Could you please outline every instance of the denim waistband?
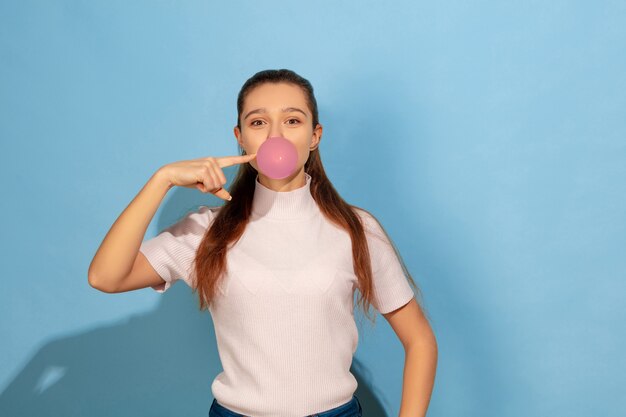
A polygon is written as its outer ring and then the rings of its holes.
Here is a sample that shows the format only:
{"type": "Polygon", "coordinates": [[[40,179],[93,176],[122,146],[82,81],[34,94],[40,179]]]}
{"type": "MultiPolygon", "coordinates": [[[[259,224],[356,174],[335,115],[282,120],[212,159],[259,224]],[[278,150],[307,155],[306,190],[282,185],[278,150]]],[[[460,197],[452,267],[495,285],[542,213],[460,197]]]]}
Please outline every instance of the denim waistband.
{"type": "MultiPolygon", "coordinates": [[[[362,417],[362,408],[360,402],[354,394],[352,399],[346,403],[331,409],[309,415],[303,417],[362,417]]],[[[213,399],[209,413],[209,417],[248,417],[244,415],[231,410],[218,403],[216,399],[213,399]]]]}

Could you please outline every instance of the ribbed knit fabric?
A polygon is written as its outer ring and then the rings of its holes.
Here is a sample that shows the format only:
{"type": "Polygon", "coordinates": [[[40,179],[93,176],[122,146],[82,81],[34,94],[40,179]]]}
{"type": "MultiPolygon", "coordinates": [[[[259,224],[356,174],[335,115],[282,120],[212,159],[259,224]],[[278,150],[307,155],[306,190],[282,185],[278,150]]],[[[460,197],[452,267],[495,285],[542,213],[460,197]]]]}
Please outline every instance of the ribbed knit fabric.
{"type": "MultiPolygon", "coordinates": [[[[236,412],[253,417],[301,417],[327,410],[348,402],[359,385],[349,369],[358,343],[358,333],[354,317],[354,291],[358,288],[352,262],[351,241],[347,232],[331,223],[323,216],[310,192],[311,176],[306,172],[306,185],[292,191],[276,192],[264,186],[256,179],[251,218],[242,237],[227,253],[227,270],[219,287],[219,293],[210,311],[214,323],[219,355],[223,368],[211,385],[212,394],[220,404],[236,412]]],[[[178,279],[184,280],[191,288],[194,284],[193,258],[204,233],[221,208],[202,206],[152,238],[143,242],[140,249],[165,282],[152,288],[163,293],[178,279]]],[[[383,314],[407,304],[414,295],[391,244],[375,219],[365,211],[356,209],[364,223],[371,258],[374,284],[373,307],[383,314]]]]}

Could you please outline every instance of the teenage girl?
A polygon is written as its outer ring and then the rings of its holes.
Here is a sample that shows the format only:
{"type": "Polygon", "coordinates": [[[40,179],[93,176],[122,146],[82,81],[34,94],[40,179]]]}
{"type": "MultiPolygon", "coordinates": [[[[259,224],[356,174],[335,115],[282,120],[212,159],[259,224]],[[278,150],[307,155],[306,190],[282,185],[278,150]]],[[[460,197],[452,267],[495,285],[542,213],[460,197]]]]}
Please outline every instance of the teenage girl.
{"type": "Polygon", "coordinates": [[[210,385],[214,399],[208,416],[241,417],[363,416],[360,402],[355,393],[358,383],[349,370],[359,337],[354,319],[354,293],[368,317],[370,303],[387,319],[406,351],[400,416],[425,416],[434,382],[438,348],[431,328],[415,295],[420,293],[386,233],[372,214],[343,200],[324,173],[319,148],[323,130],[311,84],[292,70],[262,70],[244,83],[237,100],[238,119],[233,131],[241,151],[239,156],[207,157],[170,163],[159,168],[112,226],[95,255],[89,269],[89,285],[103,292],[117,293],[150,287],[162,294],[179,278],[198,294],[201,309],[209,309],[214,325],[223,370],[210,385]],[[191,212],[153,238],[142,241],[149,224],[168,190],[177,185],[213,194],[225,201],[221,206],[203,206],[191,212]],[[284,136],[296,146],[299,160],[295,172],[285,179],[271,179],[258,170],[255,158],[259,146],[271,136],[284,136]],[[238,165],[237,175],[228,192],[223,167],[238,165]]]}

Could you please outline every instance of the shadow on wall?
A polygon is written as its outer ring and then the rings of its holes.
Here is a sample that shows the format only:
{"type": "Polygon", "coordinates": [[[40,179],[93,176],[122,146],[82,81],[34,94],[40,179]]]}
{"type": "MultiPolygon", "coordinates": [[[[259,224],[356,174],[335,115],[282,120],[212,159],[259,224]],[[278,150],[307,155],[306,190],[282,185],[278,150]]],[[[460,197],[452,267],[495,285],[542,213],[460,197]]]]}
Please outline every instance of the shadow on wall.
{"type": "MultiPolygon", "coordinates": [[[[183,283],[177,282],[162,298],[154,310],[143,314],[132,316],[127,320],[49,342],[39,350],[0,396],[0,415],[12,417],[46,415],[92,417],[207,415],[212,399],[210,387],[214,377],[222,370],[217,348],[213,324],[210,313],[198,311],[197,296],[183,283]]],[[[161,230],[191,207],[220,204],[221,200],[194,190],[177,187],[172,192],[173,196],[165,202],[157,229],[161,230]]],[[[362,364],[354,361],[352,371],[359,383],[357,395],[368,415],[384,416],[383,408],[361,379],[362,364]]],[[[234,176],[234,167],[225,172],[230,182],[234,176]]]]}

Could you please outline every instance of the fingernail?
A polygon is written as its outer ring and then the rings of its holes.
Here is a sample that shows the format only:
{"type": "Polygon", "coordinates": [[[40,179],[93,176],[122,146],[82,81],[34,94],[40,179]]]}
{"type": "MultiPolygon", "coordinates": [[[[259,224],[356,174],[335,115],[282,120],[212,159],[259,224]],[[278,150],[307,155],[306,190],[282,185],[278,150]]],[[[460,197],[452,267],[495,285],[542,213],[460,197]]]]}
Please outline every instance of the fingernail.
{"type": "Polygon", "coordinates": [[[232,200],[232,196],[229,196],[228,201],[231,201],[232,200]]]}

